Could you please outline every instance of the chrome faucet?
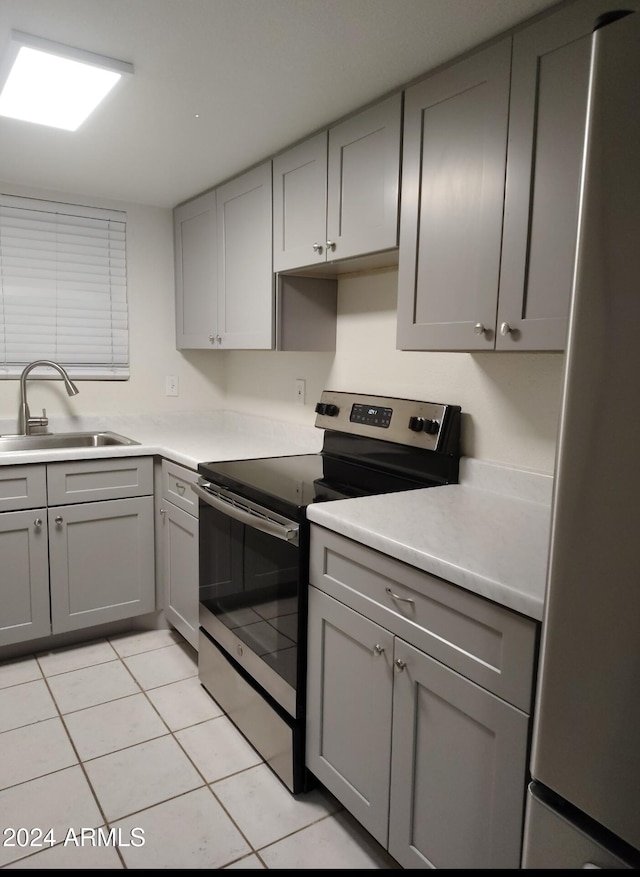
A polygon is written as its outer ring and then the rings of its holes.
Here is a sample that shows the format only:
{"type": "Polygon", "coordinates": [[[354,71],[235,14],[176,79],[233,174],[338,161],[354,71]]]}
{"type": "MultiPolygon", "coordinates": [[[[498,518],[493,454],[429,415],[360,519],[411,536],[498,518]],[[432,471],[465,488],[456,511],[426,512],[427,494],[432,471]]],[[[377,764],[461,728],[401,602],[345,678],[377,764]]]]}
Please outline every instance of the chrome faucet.
{"type": "Polygon", "coordinates": [[[79,391],[68,375],[64,368],[56,362],[47,360],[37,360],[27,365],[22,372],[20,379],[20,407],[18,421],[18,433],[23,435],[42,434],[47,434],[48,420],[45,409],[41,417],[32,417],[27,403],[26,386],[26,381],[29,374],[34,368],[41,366],[48,366],[58,371],[65,384],[66,391],[69,396],[77,395],[79,391]]]}

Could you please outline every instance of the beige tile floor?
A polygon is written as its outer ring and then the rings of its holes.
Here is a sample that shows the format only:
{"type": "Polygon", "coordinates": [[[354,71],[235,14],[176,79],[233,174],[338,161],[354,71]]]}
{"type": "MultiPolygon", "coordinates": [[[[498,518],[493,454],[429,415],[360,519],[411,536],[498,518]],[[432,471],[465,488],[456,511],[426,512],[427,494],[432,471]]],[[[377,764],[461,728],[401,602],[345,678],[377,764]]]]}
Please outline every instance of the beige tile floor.
{"type": "Polygon", "coordinates": [[[45,869],[200,868],[394,869],[398,867],[322,786],[293,798],[198,683],[196,652],[174,631],[131,633],[0,664],[0,867],[45,869]]]}

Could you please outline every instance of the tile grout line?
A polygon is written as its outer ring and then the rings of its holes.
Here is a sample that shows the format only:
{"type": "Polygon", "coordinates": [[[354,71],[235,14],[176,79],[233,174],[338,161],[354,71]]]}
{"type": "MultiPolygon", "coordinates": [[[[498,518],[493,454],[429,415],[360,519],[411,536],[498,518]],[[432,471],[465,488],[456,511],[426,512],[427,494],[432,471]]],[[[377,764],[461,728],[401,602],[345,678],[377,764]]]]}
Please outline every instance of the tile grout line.
{"type": "MultiPolygon", "coordinates": [[[[173,730],[149,696],[149,691],[156,690],[193,677],[194,674],[159,685],[149,689],[144,689],[124,659],[150,653],[168,646],[157,646],[127,655],[122,655],[113,645],[108,637],[94,642],[107,642],[114,651],[114,658],[63,671],[59,673],[53,673],[49,676],[59,676],[75,671],[99,666],[119,660],[138,688],[137,692],[108,700],[102,703],[110,703],[142,694],[167,731],[167,734],[161,734],[143,741],[105,753],[101,756],[95,756],[96,759],[106,755],[110,755],[165,736],[171,736],[179,748],[202,781],[202,785],[195,788],[207,788],[248,847],[249,851],[219,867],[224,868],[236,863],[249,856],[254,855],[265,869],[269,868],[262,857],[261,852],[290,837],[337,814],[342,808],[338,807],[335,811],[327,812],[301,827],[258,847],[254,846],[223,803],[217,795],[213,787],[216,783],[242,774],[259,765],[253,765],[217,779],[209,783],[201,770],[183,746],[177,736],[177,732],[184,729],[173,730]]],[[[27,680],[23,683],[16,683],[8,688],[34,681],[43,681],[54,705],[58,717],[61,721],[77,761],[77,765],[81,768],[104,824],[111,830],[115,822],[131,817],[159,805],[182,797],[195,789],[191,789],[163,800],[137,811],[118,817],[112,821],[108,820],[86,770],[85,764],[93,760],[93,758],[82,760],[72,737],[65,717],[103,704],[94,704],[63,714],[49,683],[49,677],[44,673],[38,654],[32,655],[41,674],[41,679],[27,680]]],[[[196,727],[216,718],[228,717],[215,701],[211,699],[221,711],[221,715],[201,720],[186,728],[196,727]]],[[[120,849],[116,845],[116,851],[123,868],[128,869],[120,849]]],[[[35,855],[41,851],[37,851],[14,861],[22,861],[35,855]]],[[[182,645],[178,641],[169,645],[182,645]]],[[[264,765],[262,757],[259,764],[264,765]]],[[[59,771],[50,771],[51,775],[59,771]]]]}
{"type": "MultiPolygon", "coordinates": [[[[147,702],[158,716],[167,729],[168,734],[149,739],[158,739],[162,736],[170,736],[179,747],[181,752],[182,752],[202,780],[202,785],[196,788],[207,788],[219,805],[223,810],[243,839],[247,844],[251,852],[244,855],[257,854],[257,852],[240,827],[224,805],[216,795],[204,776],[202,772],[195,763],[188,753],[181,744],[174,732],[169,726],[164,718],[160,713],[153,702],[148,695],[148,690],[156,690],[154,689],[144,689],[141,684],[125,661],[125,657],[132,657],[139,654],[146,654],[164,647],[165,646],[141,651],[125,656],[119,653],[110,642],[117,658],[138,687],[141,693],[145,698],[147,702]]],[[[122,819],[129,818],[136,815],[136,813],[141,813],[150,808],[142,808],[144,809],[119,816],[114,820],[107,820],[106,816],[101,806],[96,792],[90,780],[84,767],[84,763],[80,758],[76,748],[71,739],[71,743],[88,782],[92,793],[97,802],[101,814],[105,819],[105,824],[111,828],[114,823],[122,819]]],[[[46,686],[50,691],[53,700],[63,722],[67,734],[70,738],[70,734],[63,716],[59,709],[57,702],[53,694],[48,685],[46,686]]],[[[152,804],[151,807],[179,798],[188,793],[187,791],[156,802],[153,806],[152,804]]],[[[118,847],[116,848],[120,859],[121,859],[124,867],[127,868],[126,863],[118,847]]],[[[114,750],[114,752],[123,751],[134,746],[140,744],[133,744],[130,746],[123,747],[118,750],[114,750]]],[[[171,680],[173,681],[157,687],[157,688],[164,687],[180,680],[171,680]]],[[[113,701],[105,701],[108,702],[124,699],[129,696],[138,696],[136,695],[127,695],[121,698],[114,698],[113,701]]],[[[230,774],[229,776],[238,775],[244,771],[238,771],[234,774],[230,774]]],[[[75,710],[73,713],[81,712],[83,710],[75,710]]],[[[204,724],[205,719],[203,722],[195,723],[198,724],[204,724]]],[[[91,666],[98,666],[98,664],[88,665],[91,666]]],[[[87,707],[83,709],[88,709],[92,707],[87,707]]],[[[225,715],[223,711],[221,717],[225,715]]],[[[92,759],[87,759],[87,761],[94,760],[92,759]]],[[[113,753],[104,753],[108,755],[113,753]]],[[[177,641],[175,644],[180,645],[177,641]]],[[[76,668],[79,669],[87,669],[85,668],[76,668]]],[[[70,673],[74,671],[66,671],[70,673]]],[[[63,674],[55,674],[59,676],[63,674]]],[[[184,677],[185,679],[192,677],[184,677]]],[[[141,741],[145,743],[149,741],[141,741]]],[[[103,756],[95,756],[99,758],[103,756]]],[[[188,791],[196,791],[192,789],[188,791]]],[[[107,662],[99,662],[102,663],[109,663],[107,662]]],[[[232,864],[230,862],[226,864],[232,864]]],[[[38,666],[40,667],[39,661],[38,666]]],[[[239,857],[244,858],[245,856],[239,857]]]]}
{"type": "MultiPolygon", "coordinates": [[[[97,807],[106,827],[109,825],[106,815],[95,790],[87,773],[86,769],[71,735],[63,714],[60,708],[52,690],[49,685],[48,678],[43,671],[37,656],[35,656],[44,678],[51,697],[59,714],[59,716],[73,750],[78,760],[78,764],[81,769],[97,807]]],[[[118,846],[114,849],[125,870],[127,867],[122,855],[118,846]]]]}
{"type": "MultiPolygon", "coordinates": [[[[125,662],[123,657],[120,656],[121,661],[136,683],[140,686],[141,690],[147,701],[166,726],[170,735],[185,756],[201,778],[203,782],[203,786],[208,789],[216,801],[223,810],[243,839],[248,845],[251,851],[255,854],[256,852],[252,844],[219,799],[211,788],[204,775],[192,758],[182,745],[177,737],[148,695],[148,690],[157,690],[155,689],[144,689],[135,677],[133,673],[125,662]]],[[[185,792],[158,803],[165,803],[169,800],[173,800],[189,793],[185,792]]],[[[175,682],[184,680],[173,680],[172,682],[156,687],[161,688],[172,684],[175,682]]],[[[194,727],[199,724],[203,724],[208,720],[204,720],[188,727],[194,727]]],[[[118,817],[121,818],[130,818],[130,816],[135,815],[135,812],[127,817],[118,817]]],[[[232,861],[239,861],[246,856],[244,856],[232,861]]],[[[236,775],[244,771],[239,771],[230,776],[236,775]]],[[[225,715],[223,711],[221,718],[225,715]]],[[[140,813],[145,811],[135,811],[140,813]]],[[[145,652],[141,652],[137,654],[142,654],[145,652]]],[[[191,676],[184,678],[192,678],[191,676]]],[[[220,709],[219,705],[215,705],[220,709]]],[[[230,862],[226,864],[232,864],[230,862]]]]}

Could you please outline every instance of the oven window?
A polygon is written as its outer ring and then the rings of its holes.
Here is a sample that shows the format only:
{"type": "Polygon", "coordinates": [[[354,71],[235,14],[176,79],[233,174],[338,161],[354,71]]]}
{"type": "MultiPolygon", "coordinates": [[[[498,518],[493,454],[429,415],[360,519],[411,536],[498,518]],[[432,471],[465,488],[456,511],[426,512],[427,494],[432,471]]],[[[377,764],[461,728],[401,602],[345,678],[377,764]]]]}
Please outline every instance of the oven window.
{"type": "Polygon", "coordinates": [[[296,688],[298,625],[299,550],[296,546],[230,518],[223,513],[201,503],[200,510],[200,602],[244,644],[292,686],[296,688]]]}

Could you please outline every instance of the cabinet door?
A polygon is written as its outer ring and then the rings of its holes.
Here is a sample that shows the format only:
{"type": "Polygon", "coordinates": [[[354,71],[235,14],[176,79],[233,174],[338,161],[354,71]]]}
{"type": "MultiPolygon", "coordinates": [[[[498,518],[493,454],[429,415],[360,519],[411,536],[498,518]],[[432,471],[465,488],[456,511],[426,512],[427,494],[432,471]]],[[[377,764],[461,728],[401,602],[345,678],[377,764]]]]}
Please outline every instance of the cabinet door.
{"type": "Polygon", "coordinates": [[[592,33],[596,19],[613,5],[602,0],[587,0],[528,27],[514,36],[503,244],[496,347],[505,350],[561,350],[565,346],[576,244],[580,181],[586,117],[592,33]]]}
{"type": "Polygon", "coordinates": [[[174,224],[176,287],[176,345],[178,349],[209,348],[215,345],[218,332],[217,301],[217,233],[216,194],[214,190],[174,210],[174,224]]]}
{"type": "Polygon", "coordinates": [[[329,132],[327,216],[327,259],[343,259],[393,248],[398,245],[400,156],[402,95],[397,94],[331,128],[329,132]]]}
{"type": "Polygon", "coordinates": [[[307,767],[352,813],[365,828],[385,847],[387,842],[389,803],[389,765],[391,740],[392,676],[391,663],[393,639],[386,630],[311,586],[309,593],[307,728],[307,767]]]}
{"type": "Polygon", "coordinates": [[[51,632],[50,620],[47,523],[46,508],[0,513],[0,556],[2,563],[0,601],[0,646],[24,641],[47,635],[51,632]]]}
{"type": "Polygon", "coordinates": [[[217,189],[218,242],[219,334],[222,348],[253,349],[272,349],[274,340],[274,289],[272,264],[272,171],[270,161],[217,189]]]}
{"type": "Polygon", "coordinates": [[[166,618],[185,638],[197,650],[198,648],[198,539],[198,519],[170,503],[164,502],[161,510],[164,611],[166,618]]]}
{"type": "Polygon", "coordinates": [[[52,633],[74,630],[96,624],[135,616],[155,610],[155,588],[153,496],[55,507],[48,509],[50,541],[50,569],[52,633]]]}
{"type": "Polygon", "coordinates": [[[327,194],[327,132],[322,132],[273,159],[273,214],[274,218],[273,237],[273,270],[277,272],[325,261],[327,194]]]}
{"type": "Polygon", "coordinates": [[[519,868],[527,765],[528,716],[401,640],[396,638],[394,660],[402,662],[403,669],[395,668],[393,703],[393,725],[389,852],[404,867],[473,869],[480,868],[519,868]]]}
{"type": "Polygon", "coordinates": [[[507,39],[411,86],[405,93],[405,108],[398,288],[398,323],[397,346],[402,349],[465,350],[494,348],[499,276],[507,134],[511,40],[507,39]]]}

